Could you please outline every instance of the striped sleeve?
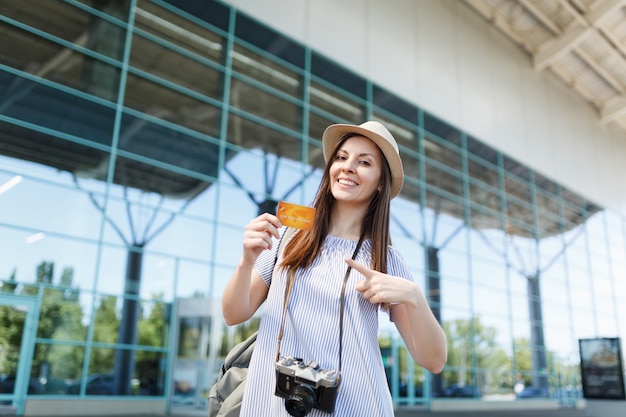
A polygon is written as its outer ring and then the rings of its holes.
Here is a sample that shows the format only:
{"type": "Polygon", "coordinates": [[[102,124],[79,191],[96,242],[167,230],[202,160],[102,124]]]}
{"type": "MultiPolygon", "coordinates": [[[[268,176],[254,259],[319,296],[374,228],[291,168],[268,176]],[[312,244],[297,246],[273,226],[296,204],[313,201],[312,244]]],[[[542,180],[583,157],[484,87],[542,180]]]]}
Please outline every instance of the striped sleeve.
{"type": "Polygon", "coordinates": [[[394,246],[390,246],[388,251],[387,270],[387,274],[390,275],[400,277],[414,282],[415,281],[408,266],[406,262],[399,251],[394,246]]]}
{"type": "MultiPolygon", "coordinates": [[[[276,262],[277,252],[281,243],[281,239],[272,238],[272,248],[264,251],[260,254],[255,263],[255,267],[267,285],[269,286],[271,283],[274,267],[276,262]]],[[[284,227],[279,230],[280,237],[284,236],[287,231],[287,227],[284,227]]],[[[288,233],[286,236],[287,241],[293,237],[295,233],[288,233]]],[[[287,242],[282,243],[283,249],[287,242]]]]}

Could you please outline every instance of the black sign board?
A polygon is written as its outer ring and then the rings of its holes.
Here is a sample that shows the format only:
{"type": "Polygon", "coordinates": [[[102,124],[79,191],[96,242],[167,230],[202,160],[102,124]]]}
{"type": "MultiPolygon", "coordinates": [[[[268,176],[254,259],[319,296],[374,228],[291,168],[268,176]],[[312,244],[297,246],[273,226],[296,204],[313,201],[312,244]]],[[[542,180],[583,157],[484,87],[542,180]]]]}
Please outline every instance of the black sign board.
{"type": "Polygon", "coordinates": [[[624,383],[624,371],[621,350],[621,343],[619,338],[595,338],[591,339],[579,339],[579,345],[581,360],[581,369],[582,385],[584,398],[591,399],[611,399],[622,400],[626,399],[624,383]]]}

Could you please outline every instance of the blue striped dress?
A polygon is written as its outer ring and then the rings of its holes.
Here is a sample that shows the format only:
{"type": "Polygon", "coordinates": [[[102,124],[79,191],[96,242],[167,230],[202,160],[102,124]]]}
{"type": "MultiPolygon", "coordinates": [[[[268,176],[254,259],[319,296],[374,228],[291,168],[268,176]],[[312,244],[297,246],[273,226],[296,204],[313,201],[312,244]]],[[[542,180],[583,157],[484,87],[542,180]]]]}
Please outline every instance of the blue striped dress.
{"type": "MultiPolygon", "coordinates": [[[[344,258],[351,257],[356,246],[355,241],[328,236],[317,259],[305,270],[298,270],[290,301],[280,355],[301,358],[306,362],[316,360],[322,369],[337,369],[339,357],[339,319],[341,287],[347,267],[344,258]]],[[[378,342],[378,307],[367,300],[355,289],[355,283],[364,276],[352,269],[346,289],[344,320],[342,366],[342,380],[337,397],[334,416],[347,417],[393,417],[394,413],[392,400],[387,383],[378,342]]],[[[264,251],[256,261],[255,267],[269,286],[269,293],[264,304],[257,342],[250,364],[241,411],[241,417],[264,417],[289,416],[284,405],[284,399],[275,395],[276,376],[275,363],[278,335],[281,321],[287,272],[279,269],[272,278],[272,267],[278,244],[275,240],[272,250],[264,251]]],[[[411,279],[409,269],[399,253],[391,246],[388,258],[388,274],[411,279]]],[[[371,255],[371,243],[365,239],[356,259],[359,263],[370,265],[371,255]]],[[[307,415],[313,417],[329,417],[328,413],[314,409],[307,415]]]]}

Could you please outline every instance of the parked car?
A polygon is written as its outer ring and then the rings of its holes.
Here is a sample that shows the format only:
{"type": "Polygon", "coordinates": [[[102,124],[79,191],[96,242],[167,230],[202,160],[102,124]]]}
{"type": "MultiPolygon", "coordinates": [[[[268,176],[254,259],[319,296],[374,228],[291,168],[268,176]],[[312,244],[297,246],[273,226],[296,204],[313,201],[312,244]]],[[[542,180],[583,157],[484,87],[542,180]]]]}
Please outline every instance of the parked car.
{"type": "MultiPolygon", "coordinates": [[[[0,376],[0,393],[14,393],[16,376],[4,374],[0,376]]],[[[37,378],[31,377],[29,381],[27,394],[45,394],[45,386],[37,378]]]]}
{"type": "Polygon", "coordinates": [[[548,397],[548,392],[546,388],[542,388],[530,386],[527,386],[515,396],[520,399],[535,398],[543,398],[548,397]]]}
{"type": "MultiPolygon", "coordinates": [[[[399,393],[400,397],[407,397],[408,395],[408,384],[405,382],[400,382],[399,389],[399,393]]],[[[414,388],[414,396],[417,397],[423,397],[423,391],[421,386],[415,385],[414,388]]]]}
{"type": "MultiPolygon", "coordinates": [[[[86,383],[86,395],[114,395],[114,374],[96,373],[88,376],[86,383]]],[[[78,394],[80,391],[80,380],[76,380],[69,383],[66,388],[66,394],[78,394]]]]}
{"type": "Polygon", "coordinates": [[[467,398],[474,398],[480,397],[480,393],[477,387],[470,385],[451,384],[448,388],[444,389],[442,397],[467,398]]]}

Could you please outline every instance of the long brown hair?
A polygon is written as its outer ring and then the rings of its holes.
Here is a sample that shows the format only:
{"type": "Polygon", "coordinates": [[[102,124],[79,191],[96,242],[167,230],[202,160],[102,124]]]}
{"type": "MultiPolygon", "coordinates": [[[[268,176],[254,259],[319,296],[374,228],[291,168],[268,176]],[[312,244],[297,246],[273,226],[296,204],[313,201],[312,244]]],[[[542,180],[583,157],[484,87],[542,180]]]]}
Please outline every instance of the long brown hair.
{"type": "MultiPolygon", "coordinates": [[[[289,269],[305,268],[309,266],[318,255],[330,228],[330,216],[335,200],[331,192],[330,167],[335,159],[339,149],[344,142],[357,134],[346,134],[337,144],[327,161],[313,204],[316,210],[313,228],[308,231],[299,230],[285,247],[285,255],[281,265],[289,269]]],[[[381,150],[382,162],[381,189],[373,198],[363,219],[360,232],[364,234],[364,238],[369,238],[372,245],[372,263],[370,267],[375,270],[385,273],[387,272],[387,255],[388,247],[391,243],[389,231],[390,208],[391,170],[381,150]]]]}

